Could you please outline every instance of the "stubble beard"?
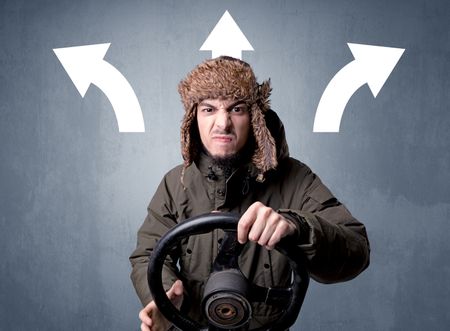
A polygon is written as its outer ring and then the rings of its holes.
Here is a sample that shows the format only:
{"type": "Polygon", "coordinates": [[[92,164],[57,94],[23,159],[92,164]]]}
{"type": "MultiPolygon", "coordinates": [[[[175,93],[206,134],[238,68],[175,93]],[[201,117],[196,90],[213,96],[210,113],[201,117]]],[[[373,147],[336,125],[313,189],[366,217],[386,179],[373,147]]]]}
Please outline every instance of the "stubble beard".
{"type": "Polygon", "coordinates": [[[251,160],[251,154],[252,156],[251,150],[254,148],[253,139],[250,139],[244,147],[239,151],[235,153],[229,155],[223,156],[219,156],[211,155],[203,145],[203,150],[212,160],[213,164],[221,168],[224,172],[227,179],[235,169],[251,160]]]}
{"type": "Polygon", "coordinates": [[[215,156],[211,155],[207,152],[212,159],[215,165],[219,166],[219,167],[224,169],[229,168],[233,168],[239,166],[241,162],[242,158],[241,153],[237,152],[233,154],[224,156],[215,156]]]}

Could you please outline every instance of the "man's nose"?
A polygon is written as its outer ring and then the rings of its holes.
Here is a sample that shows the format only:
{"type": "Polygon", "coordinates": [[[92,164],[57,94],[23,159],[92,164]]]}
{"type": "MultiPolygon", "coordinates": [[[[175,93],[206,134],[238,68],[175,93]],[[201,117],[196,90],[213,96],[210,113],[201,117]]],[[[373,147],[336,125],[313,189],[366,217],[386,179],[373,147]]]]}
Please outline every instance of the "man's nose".
{"type": "Polygon", "coordinates": [[[231,120],[229,112],[225,111],[227,110],[220,110],[218,111],[216,119],[216,126],[220,128],[221,129],[227,129],[229,128],[231,124],[231,120]]]}

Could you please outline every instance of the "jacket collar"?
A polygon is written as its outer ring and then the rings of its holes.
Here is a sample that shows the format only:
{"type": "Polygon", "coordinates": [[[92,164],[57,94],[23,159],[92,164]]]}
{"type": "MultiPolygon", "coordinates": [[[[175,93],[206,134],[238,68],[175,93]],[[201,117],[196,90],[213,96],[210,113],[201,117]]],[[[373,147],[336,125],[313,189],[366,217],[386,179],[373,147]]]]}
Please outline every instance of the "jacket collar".
{"type": "MultiPolygon", "coordinates": [[[[188,168],[194,168],[198,170],[202,177],[210,178],[217,175],[217,179],[224,179],[225,176],[224,169],[215,163],[210,156],[203,152],[202,151],[197,160],[188,168]]],[[[246,173],[249,178],[257,177],[259,172],[256,166],[251,162],[247,162],[232,169],[231,173],[227,179],[227,182],[233,177],[240,173],[246,173]]]]}
{"type": "Polygon", "coordinates": [[[203,152],[201,152],[197,160],[194,162],[201,174],[206,177],[216,176],[219,177],[223,177],[225,176],[224,171],[223,169],[213,162],[212,158],[208,155],[203,152]]]}

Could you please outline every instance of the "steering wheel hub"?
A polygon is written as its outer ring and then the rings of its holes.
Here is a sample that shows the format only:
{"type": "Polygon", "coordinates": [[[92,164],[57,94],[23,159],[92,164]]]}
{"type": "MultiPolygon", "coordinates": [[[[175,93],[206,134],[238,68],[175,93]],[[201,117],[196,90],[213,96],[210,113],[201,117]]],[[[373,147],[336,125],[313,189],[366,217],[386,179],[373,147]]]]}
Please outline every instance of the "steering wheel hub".
{"type": "Polygon", "coordinates": [[[248,322],[251,316],[251,305],[247,299],[249,292],[249,286],[248,281],[240,271],[236,269],[228,269],[212,273],[209,278],[205,287],[202,303],[204,314],[212,325],[221,328],[234,329],[239,328],[248,322]]]}
{"type": "Polygon", "coordinates": [[[205,314],[211,324],[217,327],[221,328],[234,329],[239,328],[247,323],[251,315],[251,309],[247,300],[241,296],[231,293],[224,292],[222,293],[218,293],[211,296],[206,300],[205,307],[205,314]]]}

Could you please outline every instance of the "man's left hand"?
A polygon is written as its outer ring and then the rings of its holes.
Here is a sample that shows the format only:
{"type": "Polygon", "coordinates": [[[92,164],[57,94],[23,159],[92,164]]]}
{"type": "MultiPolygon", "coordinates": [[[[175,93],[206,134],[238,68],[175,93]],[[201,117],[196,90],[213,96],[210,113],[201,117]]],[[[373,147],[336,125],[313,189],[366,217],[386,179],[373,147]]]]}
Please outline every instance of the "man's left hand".
{"type": "Polygon", "coordinates": [[[248,240],[256,242],[260,245],[265,247],[270,250],[284,237],[292,234],[296,231],[296,227],[282,216],[269,207],[260,202],[254,202],[247,210],[240,219],[238,223],[238,241],[242,244],[248,240]]]}

